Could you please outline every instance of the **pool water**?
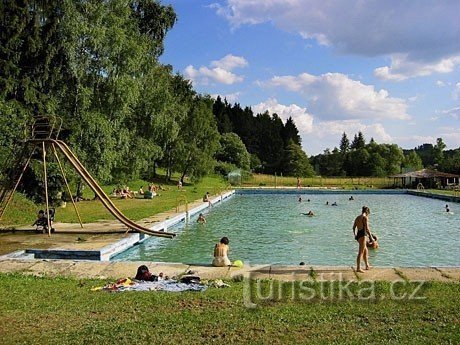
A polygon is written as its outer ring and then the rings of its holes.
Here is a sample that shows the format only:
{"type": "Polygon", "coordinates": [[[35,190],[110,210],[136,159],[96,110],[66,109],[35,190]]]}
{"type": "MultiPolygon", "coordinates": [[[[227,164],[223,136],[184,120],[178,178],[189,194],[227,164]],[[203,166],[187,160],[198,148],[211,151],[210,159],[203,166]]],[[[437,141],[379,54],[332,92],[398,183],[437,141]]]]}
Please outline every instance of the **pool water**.
{"type": "Polygon", "coordinates": [[[132,260],[174,262],[193,264],[209,264],[212,260],[213,247],[224,235],[230,239],[230,260],[242,260],[246,263],[287,264],[298,265],[302,260],[308,265],[354,265],[358,247],[352,232],[353,222],[364,204],[370,207],[370,228],[379,238],[380,249],[370,251],[370,264],[377,266],[460,266],[460,204],[449,203],[451,214],[445,211],[445,201],[408,195],[376,194],[353,194],[354,200],[348,201],[350,195],[342,194],[237,194],[226,201],[204,211],[207,224],[198,224],[196,215],[187,223],[182,223],[168,230],[179,233],[175,239],[150,238],[143,243],[117,256],[115,260],[132,260]],[[302,215],[310,210],[316,214],[313,218],[302,215]],[[339,206],[330,206],[335,201],[339,206]],[[302,202],[297,201],[300,195],[302,202]]]}

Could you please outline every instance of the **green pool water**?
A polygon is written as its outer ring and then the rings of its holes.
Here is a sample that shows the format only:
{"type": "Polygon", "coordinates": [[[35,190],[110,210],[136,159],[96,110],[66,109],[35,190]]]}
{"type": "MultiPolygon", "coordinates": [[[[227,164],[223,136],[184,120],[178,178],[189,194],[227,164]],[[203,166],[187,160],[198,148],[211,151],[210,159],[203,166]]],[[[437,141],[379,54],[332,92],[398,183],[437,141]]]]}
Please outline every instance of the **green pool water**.
{"type": "Polygon", "coordinates": [[[384,194],[353,194],[354,200],[349,202],[350,194],[237,194],[226,201],[204,211],[207,221],[205,225],[196,223],[197,216],[191,218],[188,223],[182,223],[168,230],[178,233],[176,239],[151,238],[116,257],[116,260],[138,260],[200,264],[209,264],[212,260],[213,247],[224,235],[230,239],[230,251],[229,258],[233,261],[239,259],[247,263],[292,264],[296,265],[303,261],[308,265],[354,265],[358,246],[353,236],[352,225],[362,206],[367,205],[371,210],[370,220],[371,230],[379,236],[380,249],[370,251],[370,263],[376,266],[460,266],[460,204],[449,203],[451,213],[445,212],[445,201],[402,194],[398,195],[384,194]],[[316,216],[310,217],[300,214],[313,210],[316,216]],[[325,205],[336,202],[338,206],[325,205]],[[303,201],[297,201],[300,195],[303,201]]]}

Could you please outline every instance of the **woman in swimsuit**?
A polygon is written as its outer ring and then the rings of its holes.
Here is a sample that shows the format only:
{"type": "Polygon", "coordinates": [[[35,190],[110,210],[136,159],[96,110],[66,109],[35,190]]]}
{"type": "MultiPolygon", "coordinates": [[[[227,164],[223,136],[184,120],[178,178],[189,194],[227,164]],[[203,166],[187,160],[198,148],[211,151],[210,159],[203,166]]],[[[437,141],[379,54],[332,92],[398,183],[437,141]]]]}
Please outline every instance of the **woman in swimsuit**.
{"type": "Polygon", "coordinates": [[[229,240],[227,237],[223,237],[220,241],[220,243],[216,244],[214,250],[214,258],[212,264],[213,266],[220,267],[231,266],[231,262],[228,258],[228,254],[229,248],[228,243],[229,245],[229,240]]]}
{"type": "Polygon", "coordinates": [[[366,235],[370,235],[368,236],[372,239],[372,235],[370,231],[368,217],[370,213],[370,209],[367,206],[363,206],[362,210],[362,214],[357,217],[356,218],[353,225],[353,231],[355,238],[359,244],[359,249],[357,257],[357,272],[365,272],[360,268],[361,259],[365,259],[364,260],[366,266],[366,270],[370,269],[368,261],[368,251],[366,245],[366,235]],[[358,229],[357,234],[354,230],[358,229]]]}

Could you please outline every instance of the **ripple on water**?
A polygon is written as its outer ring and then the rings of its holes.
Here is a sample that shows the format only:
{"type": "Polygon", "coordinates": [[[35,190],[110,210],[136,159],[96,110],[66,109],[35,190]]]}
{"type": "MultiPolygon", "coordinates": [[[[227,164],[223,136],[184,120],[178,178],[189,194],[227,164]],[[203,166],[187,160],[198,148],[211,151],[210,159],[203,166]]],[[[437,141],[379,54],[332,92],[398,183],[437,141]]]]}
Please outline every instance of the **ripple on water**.
{"type": "Polygon", "coordinates": [[[379,236],[380,248],[370,252],[371,264],[378,266],[395,266],[460,265],[460,246],[458,241],[460,218],[460,207],[457,203],[449,205],[453,214],[447,214],[444,210],[445,202],[438,200],[406,195],[357,194],[354,201],[348,201],[348,195],[336,194],[301,194],[303,200],[310,198],[311,202],[298,202],[299,195],[286,194],[236,195],[228,200],[206,211],[207,224],[201,225],[196,223],[196,216],[185,227],[183,223],[172,229],[179,234],[174,240],[152,238],[137,246],[117,256],[116,260],[143,260],[194,263],[209,263],[212,259],[213,246],[224,236],[228,236],[230,240],[230,258],[252,263],[266,263],[297,264],[301,261],[317,265],[352,265],[356,259],[357,243],[353,238],[352,227],[354,219],[363,205],[368,205],[371,210],[370,220],[371,230],[379,236]],[[316,214],[313,218],[301,214],[310,210],[316,214]],[[337,202],[338,206],[326,206],[326,201],[337,202]]]}

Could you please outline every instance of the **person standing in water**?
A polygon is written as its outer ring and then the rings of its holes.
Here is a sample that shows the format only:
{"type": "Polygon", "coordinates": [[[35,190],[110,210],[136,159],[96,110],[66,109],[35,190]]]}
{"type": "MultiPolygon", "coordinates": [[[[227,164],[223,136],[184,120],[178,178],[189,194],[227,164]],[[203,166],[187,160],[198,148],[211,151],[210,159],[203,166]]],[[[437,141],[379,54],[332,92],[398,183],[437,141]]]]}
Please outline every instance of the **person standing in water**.
{"type": "Polygon", "coordinates": [[[356,261],[357,265],[357,272],[365,272],[361,268],[361,260],[363,259],[366,266],[365,269],[368,270],[371,268],[368,262],[368,250],[366,246],[366,234],[372,239],[372,235],[369,226],[369,218],[370,210],[367,206],[363,206],[361,215],[357,216],[354,222],[353,227],[353,231],[355,238],[359,244],[359,248],[357,257],[356,261]],[[356,233],[356,229],[358,230],[356,233]]]}

